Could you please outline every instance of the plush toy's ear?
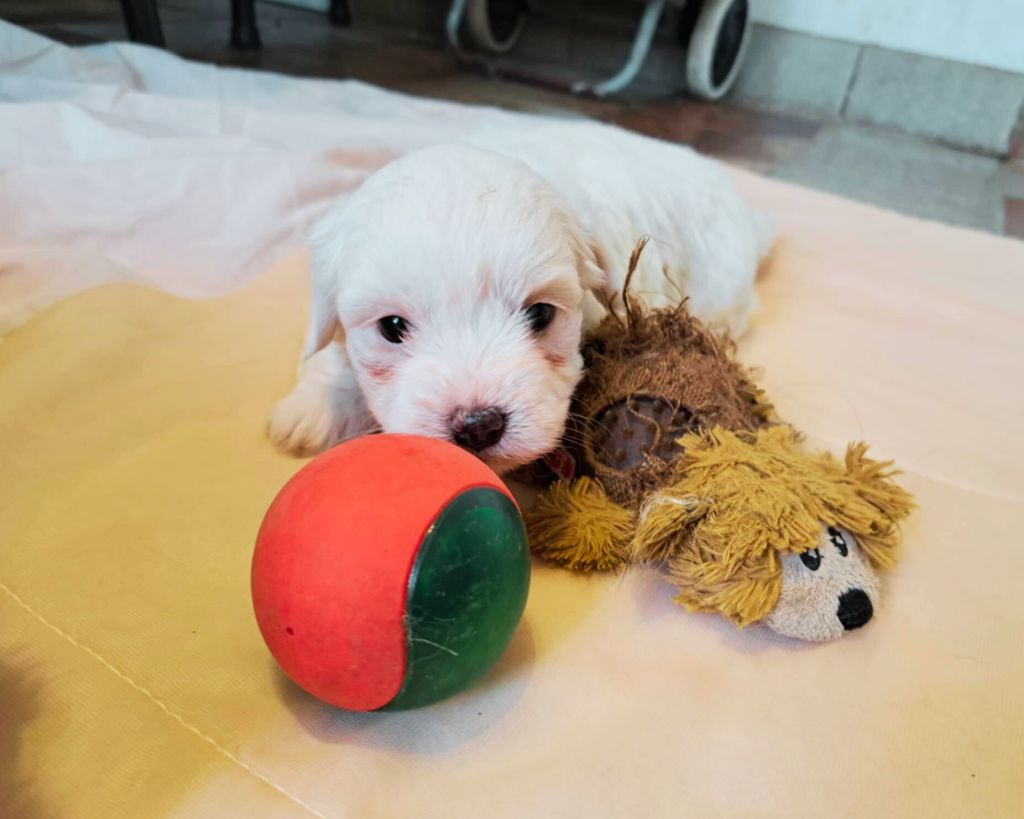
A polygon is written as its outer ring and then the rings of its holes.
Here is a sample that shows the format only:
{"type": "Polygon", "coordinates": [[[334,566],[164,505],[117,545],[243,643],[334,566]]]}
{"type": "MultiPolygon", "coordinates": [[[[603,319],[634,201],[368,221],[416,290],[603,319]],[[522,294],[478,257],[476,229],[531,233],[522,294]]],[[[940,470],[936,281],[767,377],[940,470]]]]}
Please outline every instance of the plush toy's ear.
{"type": "Polygon", "coordinates": [[[714,486],[702,488],[699,481],[687,480],[685,476],[677,485],[653,496],[643,505],[632,549],[638,559],[666,561],[669,578],[677,588],[676,601],[692,611],[708,611],[722,614],[741,627],[765,618],[776,604],[781,590],[781,574],[768,532],[755,515],[744,521],[733,514],[736,504],[726,496],[720,508],[716,502],[714,486]]]}
{"type": "Polygon", "coordinates": [[[526,514],[527,531],[532,551],[540,557],[573,570],[581,571],[614,569],[626,565],[628,558],[627,545],[632,532],[633,516],[629,510],[619,506],[609,499],[600,483],[585,477],[572,482],[561,481],[553,485],[539,499],[535,508],[526,514]]]}
{"type": "Polygon", "coordinates": [[[646,499],[641,507],[636,530],[631,547],[635,559],[643,561],[665,561],[683,546],[683,540],[687,537],[689,527],[697,523],[710,511],[711,505],[708,498],[691,492],[688,486],[673,486],[646,499]]]}
{"type": "Polygon", "coordinates": [[[899,473],[890,462],[879,462],[866,457],[867,444],[855,443],[848,447],[845,458],[845,470],[855,495],[861,503],[857,505],[859,514],[843,516],[837,522],[852,532],[873,565],[889,569],[896,561],[901,541],[899,523],[908,516],[915,506],[912,495],[892,480],[899,473]]]}
{"type": "Polygon", "coordinates": [[[775,607],[781,594],[782,578],[780,558],[769,541],[766,530],[762,528],[756,533],[761,541],[759,546],[733,554],[729,540],[714,523],[707,519],[693,527],[684,546],[672,554],[667,563],[668,573],[678,592],[675,599],[689,610],[720,613],[742,628],[764,619],[775,607]]]}

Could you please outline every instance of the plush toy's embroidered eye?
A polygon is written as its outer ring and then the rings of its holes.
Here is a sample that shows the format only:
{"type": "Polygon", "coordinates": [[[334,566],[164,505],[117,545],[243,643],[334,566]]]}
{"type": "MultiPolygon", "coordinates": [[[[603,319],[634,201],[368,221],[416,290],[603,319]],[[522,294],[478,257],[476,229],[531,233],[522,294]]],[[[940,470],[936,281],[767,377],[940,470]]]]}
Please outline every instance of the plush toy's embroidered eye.
{"type": "Polygon", "coordinates": [[[535,333],[540,333],[550,325],[555,315],[555,309],[553,305],[545,303],[535,303],[525,310],[526,317],[531,329],[535,333]]]}
{"type": "Polygon", "coordinates": [[[837,528],[829,526],[827,531],[831,542],[845,558],[848,554],[848,546],[844,536],[837,528]]]}
{"type": "Polygon", "coordinates": [[[378,321],[378,328],[380,333],[387,341],[393,344],[401,344],[404,340],[410,328],[408,323],[403,317],[392,315],[383,318],[378,321]]]}
{"type": "Polygon", "coordinates": [[[799,557],[803,564],[811,571],[817,571],[821,563],[821,554],[819,549],[815,548],[804,552],[800,553],[799,557]]]}

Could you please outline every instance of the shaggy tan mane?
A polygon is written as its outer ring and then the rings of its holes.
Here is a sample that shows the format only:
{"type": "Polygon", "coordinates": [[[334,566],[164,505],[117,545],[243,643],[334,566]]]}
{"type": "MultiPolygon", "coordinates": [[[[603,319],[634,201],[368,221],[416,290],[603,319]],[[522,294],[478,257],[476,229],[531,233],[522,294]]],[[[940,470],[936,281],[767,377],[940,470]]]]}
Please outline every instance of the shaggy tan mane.
{"type": "Polygon", "coordinates": [[[826,453],[810,455],[798,449],[793,431],[781,425],[746,434],[717,429],[687,435],[681,442],[684,452],[674,484],[650,499],[641,511],[633,543],[637,559],[667,558],[670,577],[679,589],[679,600],[693,610],[718,610],[742,626],[763,618],[776,604],[781,586],[780,553],[800,553],[816,547],[823,525],[849,530],[874,567],[889,568],[895,561],[900,538],[898,524],[912,509],[911,496],[889,479],[895,474],[890,464],[867,459],[865,444],[851,444],[842,463],[826,453]]]}

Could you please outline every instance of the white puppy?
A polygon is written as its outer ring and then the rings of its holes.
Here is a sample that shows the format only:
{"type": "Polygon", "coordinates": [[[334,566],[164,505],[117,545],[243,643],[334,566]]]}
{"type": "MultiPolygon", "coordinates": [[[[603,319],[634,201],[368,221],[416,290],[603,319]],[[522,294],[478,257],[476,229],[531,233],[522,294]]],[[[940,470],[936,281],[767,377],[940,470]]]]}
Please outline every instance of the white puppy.
{"type": "Polygon", "coordinates": [[[770,242],[770,228],[744,205],[722,168],[692,151],[591,122],[533,124],[516,132],[478,132],[463,143],[415,151],[383,168],[333,208],[315,229],[313,240],[313,300],[299,383],[274,409],[268,430],[272,440],[291,452],[310,454],[373,428],[450,439],[475,452],[499,473],[530,462],[558,445],[582,364],[579,349],[583,331],[602,318],[608,298],[621,291],[631,250],[643,234],[651,237],[634,279],[633,292],[654,307],[676,302],[685,293],[695,315],[741,333],[754,304],[753,283],[758,262],[770,242]]]}

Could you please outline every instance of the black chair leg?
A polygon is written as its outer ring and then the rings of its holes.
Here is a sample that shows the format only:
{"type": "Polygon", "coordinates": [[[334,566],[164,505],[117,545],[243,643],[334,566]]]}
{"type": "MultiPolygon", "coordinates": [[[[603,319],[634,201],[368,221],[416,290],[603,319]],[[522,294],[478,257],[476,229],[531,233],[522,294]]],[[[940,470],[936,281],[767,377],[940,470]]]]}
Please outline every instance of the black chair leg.
{"type": "Polygon", "coordinates": [[[352,18],[348,2],[348,0],[331,0],[329,10],[329,20],[333,25],[341,27],[347,26],[352,22],[352,18]]]}
{"type": "Polygon", "coordinates": [[[121,0],[124,18],[129,37],[133,41],[160,47],[164,47],[165,43],[156,0],[121,0]]]}
{"type": "Polygon", "coordinates": [[[234,48],[241,50],[254,50],[259,49],[261,45],[259,31],[256,23],[255,0],[232,0],[232,18],[231,43],[234,48]]]}

